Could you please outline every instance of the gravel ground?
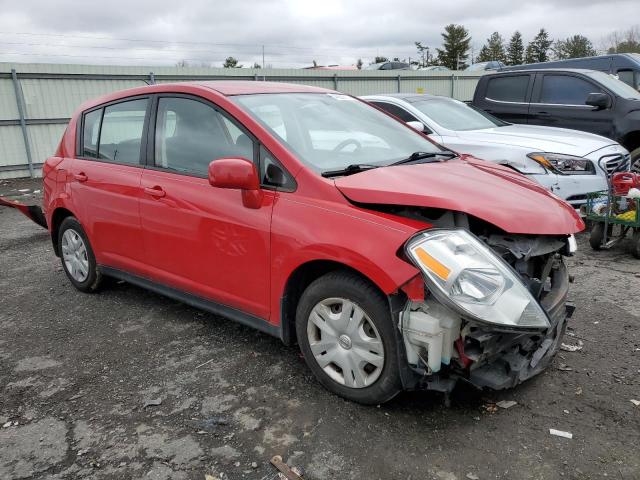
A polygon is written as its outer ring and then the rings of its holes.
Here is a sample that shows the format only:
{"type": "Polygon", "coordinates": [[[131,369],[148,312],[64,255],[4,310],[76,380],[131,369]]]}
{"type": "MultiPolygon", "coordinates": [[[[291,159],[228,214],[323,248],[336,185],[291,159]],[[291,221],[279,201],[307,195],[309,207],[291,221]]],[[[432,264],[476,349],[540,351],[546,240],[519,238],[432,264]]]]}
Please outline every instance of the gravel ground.
{"type": "MultiPolygon", "coordinates": [[[[606,252],[592,252],[581,235],[579,254],[569,261],[576,280],[571,292],[577,308],[564,343],[583,346],[578,352],[562,352],[547,372],[511,391],[494,393],[461,388],[454,392],[451,408],[445,408],[441,395],[427,392],[405,393],[381,407],[364,407],[343,400],[325,391],[312,377],[296,349],[284,347],[279,340],[124,283],[111,283],[99,294],[88,295],[77,292],[66,279],[45,232],[13,209],[0,208],[0,478],[193,479],[274,479],[269,459],[278,453],[290,464],[304,467],[307,479],[603,479],[640,479],[640,408],[630,401],[640,398],[640,309],[637,294],[640,290],[640,263],[620,247],[606,252]],[[550,435],[549,428],[572,432],[572,440],[550,435]],[[495,406],[501,399],[518,402],[507,410],[495,406]]],[[[0,181],[0,194],[37,202],[39,181],[0,181]]]]}

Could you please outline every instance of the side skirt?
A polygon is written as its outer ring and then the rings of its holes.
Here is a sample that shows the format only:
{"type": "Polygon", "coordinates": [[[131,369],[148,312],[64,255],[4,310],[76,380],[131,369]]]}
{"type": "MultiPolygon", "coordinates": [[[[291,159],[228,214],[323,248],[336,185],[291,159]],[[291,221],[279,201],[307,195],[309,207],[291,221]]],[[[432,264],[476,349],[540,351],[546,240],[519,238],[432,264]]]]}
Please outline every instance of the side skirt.
{"type": "Polygon", "coordinates": [[[241,311],[232,307],[226,306],[162,284],[157,283],[149,279],[126,272],[110,267],[99,265],[100,270],[103,274],[141,287],[176,300],[205,311],[228,318],[239,323],[275,337],[282,339],[282,331],[280,326],[276,326],[261,318],[241,311]]]}

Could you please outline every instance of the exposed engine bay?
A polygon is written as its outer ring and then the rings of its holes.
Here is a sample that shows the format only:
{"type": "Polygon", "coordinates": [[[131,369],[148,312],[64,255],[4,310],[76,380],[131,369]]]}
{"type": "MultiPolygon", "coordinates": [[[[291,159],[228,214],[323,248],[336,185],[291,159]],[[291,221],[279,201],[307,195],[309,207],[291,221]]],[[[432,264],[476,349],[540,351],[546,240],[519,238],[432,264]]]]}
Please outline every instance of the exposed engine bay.
{"type": "Polygon", "coordinates": [[[571,245],[573,239],[566,236],[543,236],[513,235],[500,231],[491,225],[462,213],[430,211],[423,209],[395,209],[394,213],[426,221],[439,228],[463,228],[469,230],[512,268],[529,291],[546,312],[549,326],[544,329],[511,328],[482,323],[466,316],[440,301],[425,281],[424,300],[409,299],[399,316],[398,325],[402,335],[410,368],[420,376],[419,386],[429,389],[450,392],[458,381],[466,381],[479,388],[503,389],[512,387],[538,374],[548,366],[557,351],[566,328],[566,323],[573,311],[573,306],[567,303],[569,280],[563,257],[572,254],[575,245],[571,245]]]}

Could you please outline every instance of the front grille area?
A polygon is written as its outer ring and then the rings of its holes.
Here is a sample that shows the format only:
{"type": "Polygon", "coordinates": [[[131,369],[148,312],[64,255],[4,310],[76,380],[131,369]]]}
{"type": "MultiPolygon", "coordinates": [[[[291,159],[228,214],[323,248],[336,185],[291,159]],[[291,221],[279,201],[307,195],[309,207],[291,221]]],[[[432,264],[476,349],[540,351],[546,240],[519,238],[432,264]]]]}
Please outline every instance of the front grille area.
{"type": "Polygon", "coordinates": [[[629,168],[630,158],[630,154],[620,155],[616,157],[612,157],[608,160],[605,161],[605,166],[606,170],[609,175],[617,171],[627,171],[629,168]]]}

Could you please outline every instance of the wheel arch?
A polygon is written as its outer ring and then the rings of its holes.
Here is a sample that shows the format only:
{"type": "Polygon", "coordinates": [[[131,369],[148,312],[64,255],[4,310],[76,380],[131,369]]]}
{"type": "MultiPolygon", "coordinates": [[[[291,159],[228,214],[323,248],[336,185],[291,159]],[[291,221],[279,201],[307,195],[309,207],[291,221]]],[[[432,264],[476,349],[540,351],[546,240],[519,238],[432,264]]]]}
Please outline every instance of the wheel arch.
{"type": "Polygon", "coordinates": [[[349,272],[359,277],[368,283],[387,299],[388,296],[381,287],[364,273],[344,263],[332,260],[318,260],[311,260],[301,264],[292,271],[287,279],[280,302],[280,316],[282,340],[287,345],[292,345],[296,342],[295,319],[296,310],[303,292],[315,280],[330,272],[339,270],[349,272]]]}
{"type": "Polygon", "coordinates": [[[630,152],[634,152],[636,150],[640,149],[640,130],[638,131],[633,131],[626,134],[622,139],[620,143],[630,152]]]}
{"type": "Polygon", "coordinates": [[[51,218],[51,223],[50,227],[51,239],[55,255],[60,257],[60,254],[58,242],[58,236],[59,228],[65,218],[72,217],[76,217],[71,211],[66,208],[62,207],[57,207],[53,212],[51,218]]]}

